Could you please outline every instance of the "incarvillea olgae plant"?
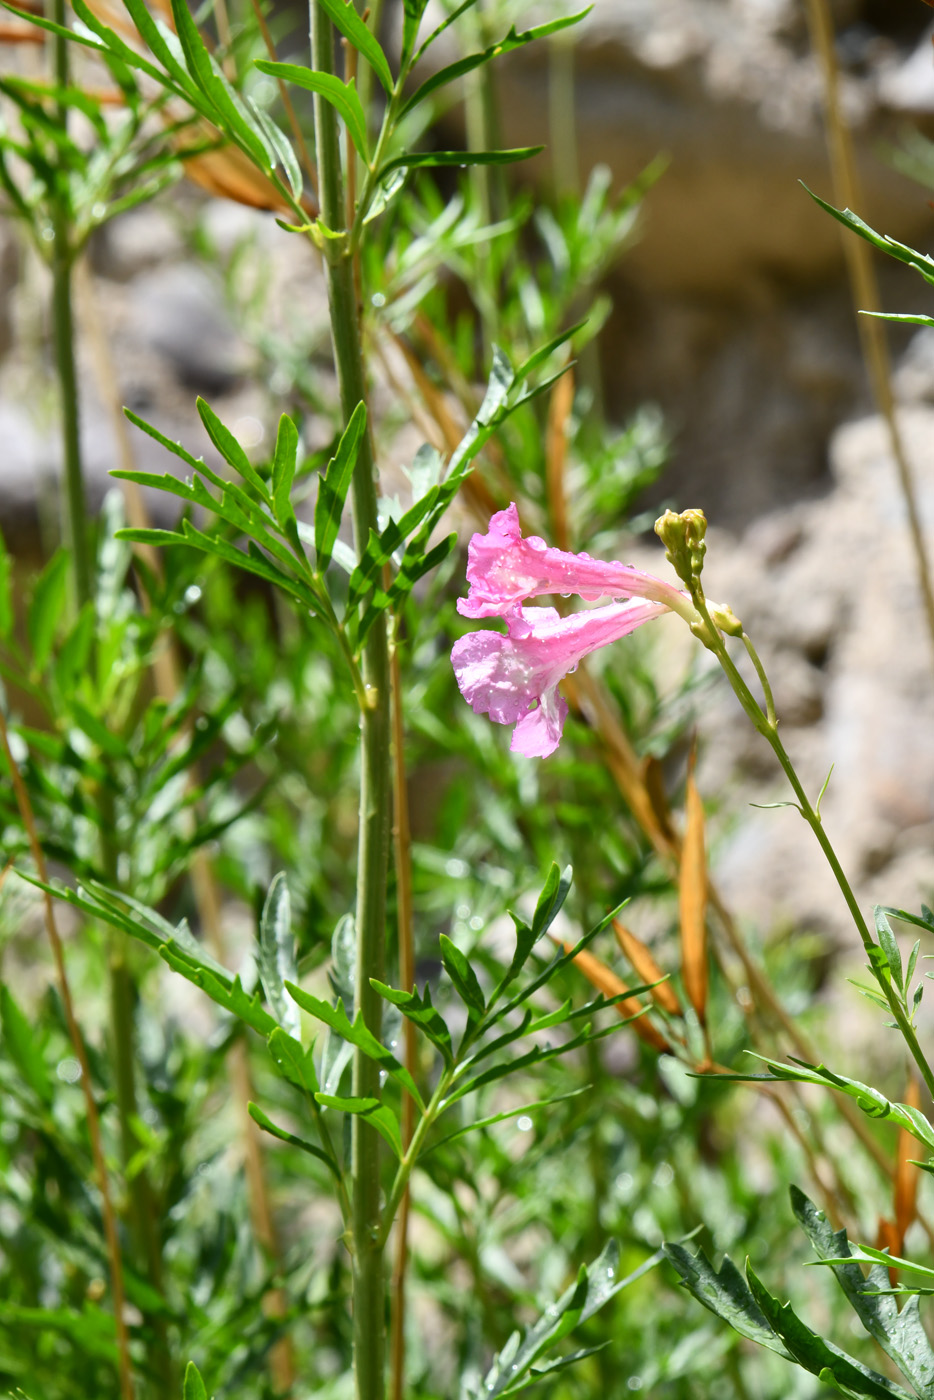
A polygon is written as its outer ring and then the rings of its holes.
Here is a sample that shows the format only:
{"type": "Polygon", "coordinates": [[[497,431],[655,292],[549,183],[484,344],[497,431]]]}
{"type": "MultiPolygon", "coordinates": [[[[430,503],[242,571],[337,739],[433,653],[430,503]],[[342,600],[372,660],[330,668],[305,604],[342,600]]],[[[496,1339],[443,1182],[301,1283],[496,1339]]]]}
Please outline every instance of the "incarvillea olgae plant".
{"type": "MultiPolygon", "coordinates": [[[[85,1397],[507,1397],[536,1383],[550,1394],[789,1395],[789,1361],[845,1396],[906,1396],[873,1341],[918,1397],[934,1397],[934,1357],[917,1312],[934,1270],[901,1256],[916,1207],[909,1137],[934,1154],[934,1133],[916,1086],[934,1081],[917,1029],[919,942],[903,962],[893,920],[934,935],[934,915],[879,908],[868,924],[782,741],[767,674],[736,613],[704,595],[704,514],[667,511],[656,525],[673,578],[616,563],[637,497],[665,463],[665,436],[651,408],[617,429],[603,420],[594,336],[607,312],[598,279],[624,249],[659,164],[615,197],[605,171],[538,208],[507,189],[501,170],[541,148],[498,149],[494,60],[534,41],[553,45],[553,113],[561,113],[570,14],[521,30],[498,4],[402,2],[391,45],[379,14],[343,0],[311,0],[309,54],[260,10],[77,1],[23,18],[48,36],[48,79],[0,79],[11,119],[0,135],[0,176],[8,206],[50,267],[64,475],[62,539],[18,607],[13,556],[0,546],[0,814],[4,842],[0,1070],[0,1384],[27,1400],[85,1397]],[[267,324],[261,296],[250,312],[266,380],[282,394],[273,446],[250,448],[199,398],[209,460],[128,410],[129,422],[166,452],[164,475],[123,462],[97,521],[86,520],[71,276],[101,224],[162,194],[184,170],[213,193],[266,210],[324,272],[334,376],[267,324]],[[673,696],[657,690],[643,625],[670,611],[716,659],[750,722],[773,751],[851,913],[875,984],[864,990],[905,1042],[914,1084],[905,1104],[821,1064],[781,998],[813,1001],[795,951],[747,946],[710,878],[689,732],[694,673],[673,696]],[[802,1172],[823,1208],[792,1186],[792,1213],[856,1316],[868,1360],[848,1356],[824,1331],[860,1342],[825,1297],[813,1329],[768,1290],[753,1265],[788,1258],[786,1210],[749,1182],[740,1113],[755,1095],[785,1117],[761,1135],[775,1175],[802,1172]],[[895,1222],[880,1248],[850,1245],[836,1215],[861,1224],[895,1177],[895,1222]],[[410,421],[427,436],[390,497],[377,468],[410,421]],[[464,98],[471,149],[437,149],[426,134],[436,113],[464,98]],[[699,1228],[752,1262],[716,1268],[690,1236],[699,1228]],[[666,926],[652,950],[622,920],[645,903],[666,926]],[[712,1328],[673,1286],[665,1256],[692,1295],[734,1329],[712,1328]],[[172,528],[151,528],[141,487],[177,510],[172,528]],[[454,523],[473,519],[465,595],[454,523]],[[40,935],[48,937],[55,982],[36,975],[40,935]],[[607,962],[612,935],[634,976],[627,984],[607,962]],[[899,1127],[898,1159],[867,1118],[899,1127]],[[801,1084],[835,1088],[840,1098],[802,1097],[801,1084]],[[483,716],[514,729],[508,748],[483,716]]],[[[854,231],[934,280],[934,263],[826,205],[854,231]]]]}

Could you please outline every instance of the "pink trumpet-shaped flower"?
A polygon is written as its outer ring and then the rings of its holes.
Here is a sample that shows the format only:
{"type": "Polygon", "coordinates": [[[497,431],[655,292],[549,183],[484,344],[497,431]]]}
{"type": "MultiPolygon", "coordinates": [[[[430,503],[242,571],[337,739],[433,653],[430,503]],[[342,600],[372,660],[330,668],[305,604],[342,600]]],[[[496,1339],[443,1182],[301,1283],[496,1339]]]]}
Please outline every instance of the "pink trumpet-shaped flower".
{"type": "Polygon", "coordinates": [[[455,642],[451,658],[459,688],[476,713],[487,713],[496,723],[515,724],[511,750],[529,757],[546,757],[558,747],[569,706],[557,690],[558,683],[589,653],[624,636],[667,610],[667,603],[640,598],[582,612],[563,618],[551,607],[521,608],[515,605],[508,614],[509,635],[490,630],[471,633],[455,642]]]}
{"type": "Polygon", "coordinates": [[[487,534],[474,534],[469,544],[467,578],[470,586],[467,598],[458,600],[458,612],[467,617],[509,616],[525,599],[542,594],[576,594],[591,602],[603,597],[648,599],[682,612],[690,605],[687,595],[675,586],[624,563],[597,561],[585,553],[576,554],[550,547],[539,537],[522,537],[516,504],[492,515],[487,534]]]}

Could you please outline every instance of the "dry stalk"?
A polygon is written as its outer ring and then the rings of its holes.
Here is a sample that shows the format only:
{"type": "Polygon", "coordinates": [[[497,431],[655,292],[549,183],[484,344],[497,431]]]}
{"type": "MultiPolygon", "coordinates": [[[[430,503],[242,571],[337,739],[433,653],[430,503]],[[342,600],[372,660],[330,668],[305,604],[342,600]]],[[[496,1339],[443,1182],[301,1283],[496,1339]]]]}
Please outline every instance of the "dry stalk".
{"type": "MultiPolygon", "coordinates": [[[[891,380],[891,364],[884,322],[872,315],[861,315],[860,311],[875,312],[882,307],[870,246],[861,238],[843,230],[843,242],[863,356],[875,403],[886,424],[908,520],[920,591],[931,641],[934,645],[934,597],[929,556],[917,500],[914,476],[897,420],[891,380]]],[[[858,210],[862,205],[851,134],[841,108],[833,26],[827,0],[807,0],[807,12],[812,44],[820,64],[823,81],[823,97],[828,149],[835,200],[838,206],[858,210]]]]}

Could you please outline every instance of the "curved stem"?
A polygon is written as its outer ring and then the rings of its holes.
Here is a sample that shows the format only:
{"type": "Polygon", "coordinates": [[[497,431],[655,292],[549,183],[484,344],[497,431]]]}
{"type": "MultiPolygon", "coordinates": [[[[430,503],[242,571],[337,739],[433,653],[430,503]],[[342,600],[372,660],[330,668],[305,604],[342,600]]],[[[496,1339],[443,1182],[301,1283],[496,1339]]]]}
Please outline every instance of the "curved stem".
{"type": "MultiPolygon", "coordinates": [[[[716,656],[742,706],[756,729],[769,743],[796,797],[799,811],[813,832],[841,891],[870,960],[872,971],[876,974],[878,950],[852,888],[825,829],[820,815],[808,797],[779,735],[776,721],[763,712],[729,654],[722,636],[711,620],[701,588],[698,583],[693,590],[694,604],[710,633],[703,639],[716,656]]],[[[934,1074],[923,1053],[905,1009],[886,976],[880,975],[877,980],[912,1056],[930,1092],[934,1097],[934,1074]]],[[[753,649],[750,653],[758,663],[757,672],[764,674],[753,649]]]]}

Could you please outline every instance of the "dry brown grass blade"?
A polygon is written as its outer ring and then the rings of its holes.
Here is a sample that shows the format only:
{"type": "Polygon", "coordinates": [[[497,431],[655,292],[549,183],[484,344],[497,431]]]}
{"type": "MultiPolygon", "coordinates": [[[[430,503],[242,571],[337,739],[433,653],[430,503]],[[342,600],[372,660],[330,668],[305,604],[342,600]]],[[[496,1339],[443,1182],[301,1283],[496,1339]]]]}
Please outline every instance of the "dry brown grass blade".
{"type": "Polygon", "coordinates": [[[555,545],[562,550],[569,550],[569,532],[564,481],[564,473],[567,454],[568,422],[573,407],[575,387],[573,370],[569,367],[555,383],[550,393],[545,445],[547,495],[555,545]]]}
{"type": "MultiPolygon", "coordinates": [[[[588,951],[584,950],[575,955],[573,960],[593,986],[607,998],[619,996],[629,992],[629,986],[599,959],[588,951]]],[[[643,1003],[636,996],[630,996],[616,1004],[616,1009],[620,1016],[626,1019],[636,1017],[631,1024],[637,1035],[647,1044],[659,1053],[670,1053],[671,1048],[667,1040],[645,1016],[643,1003]]],[[[566,953],[570,953],[574,947],[573,943],[566,942],[562,945],[566,953]]]]}
{"type": "Polygon", "coordinates": [[[41,30],[29,26],[13,24],[0,24],[0,43],[17,44],[23,43],[41,45],[45,43],[45,33],[41,30]]]}
{"type": "Polygon", "coordinates": [[[683,1012],[680,1002],[670,981],[661,981],[666,975],[657,963],[647,945],[618,920],[613,920],[613,928],[622,952],[629,962],[640,981],[647,983],[659,983],[651,989],[651,997],[661,1009],[674,1016],[681,1016],[683,1012]]]}
{"type": "Polygon", "coordinates": [[[709,979],[706,918],[707,904],[707,878],[703,805],[692,773],[688,775],[686,799],[686,824],[681,853],[679,877],[679,904],[683,986],[702,1026],[706,1026],[706,1017],[709,979]]]}

